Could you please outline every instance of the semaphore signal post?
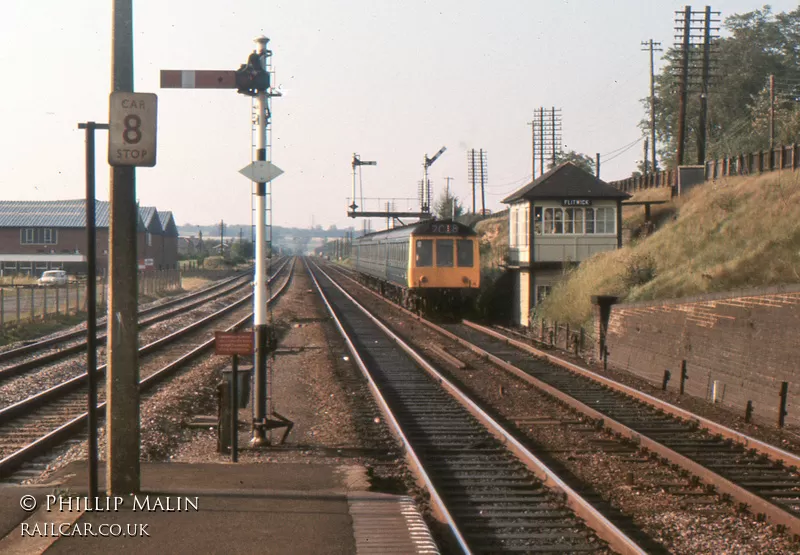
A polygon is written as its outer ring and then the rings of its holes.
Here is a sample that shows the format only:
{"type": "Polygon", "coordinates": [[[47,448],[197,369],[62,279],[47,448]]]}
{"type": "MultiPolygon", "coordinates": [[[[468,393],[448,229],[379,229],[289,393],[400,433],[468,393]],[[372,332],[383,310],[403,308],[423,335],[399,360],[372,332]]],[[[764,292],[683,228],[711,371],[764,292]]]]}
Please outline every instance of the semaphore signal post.
{"type": "Polygon", "coordinates": [[[235,89],[238,93],[253,97],[257,100],[258,139],[255,161],[239,171],[256,183],[256,234],[254,310],[255,355],[254,376],[253,427],[251,446],[268,445],[266,433],[269,429],[288,426],[286,419],[270,419],[270,409],[267,405],[268,393],[267,367],[269,354],[274,348],[274,339],[267,321],[267,240],[266,201],[271,181],[283,172],[267,160],[267,129],[269,117],[268,98],[281,95],[271,88],[268,60],[272,53],[267,49],[268,37],[261,36],[254,39],[258,48],[249,55],[248,61],[237,70],[161,70],[161,88],[216,89],[235,89]]]}

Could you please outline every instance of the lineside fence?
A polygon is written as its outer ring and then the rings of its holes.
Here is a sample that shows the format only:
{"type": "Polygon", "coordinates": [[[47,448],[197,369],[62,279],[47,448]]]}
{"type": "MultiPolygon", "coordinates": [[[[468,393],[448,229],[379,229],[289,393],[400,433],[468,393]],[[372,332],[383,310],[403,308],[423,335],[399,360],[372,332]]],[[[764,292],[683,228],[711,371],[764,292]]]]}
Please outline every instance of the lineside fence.
{"type": "Polygon", "coordinates": [[[138,277],[138,287],[140,296],[150,296],[173,291],[177,291],[181,289],[181,270],[152,270],[150,271],[139,272],[138,277]]]}
{"type": "MultiPolygon", "coordinates": [[[[790,145],[782,145],[769,150],[741,154],[729,157],[710,160],[705,163],[704,175],[707,181],[726,176],[733,176],[750,175],[773,171],[797,169],[800,164],[800,144],[794,143],[790,145]]],[[[641,190],[664,187],[675,187],[677,173],[673,168],[662,171],[611,182],[609,184],[622,191],[630,193],[641,190]]]]}
{"type": "Polygon", "coordinates": [[[567,351],[579,358],[592,362],[596,359],[597,345],[597,330],[574,326],[561,322],[538,319],[534,317],[530,321],[530,326],[519,333],[526,335],[534,347],[558,349],[567,351]]]}
{"type": "MultiPolygon", "coordinates": [[[[48,286],[42,287],[34,285],[16,286],[0,286],[0,328],[27,322],[43,321],[61,316],[70,315],[86,312],[87,286],[85,280],[77,283],[68,283],[62,286],[48,286]]],[[[178,269],[138,272],[138,287],[140,296],[160,294],[181,290],[181,273],[178,269]]],[[[107,307],[108,289],[107,277],[97,277],[96,293],[97,313],[102,314],[107,307]]]]}

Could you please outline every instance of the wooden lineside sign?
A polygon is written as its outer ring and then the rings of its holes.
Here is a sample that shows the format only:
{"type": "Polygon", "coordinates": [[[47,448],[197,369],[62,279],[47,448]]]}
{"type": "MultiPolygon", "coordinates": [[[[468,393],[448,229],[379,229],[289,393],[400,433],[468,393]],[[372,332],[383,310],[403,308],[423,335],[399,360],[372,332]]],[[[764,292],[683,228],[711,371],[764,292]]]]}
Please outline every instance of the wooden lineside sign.
{"type": "Polygon", "coordinates": [[[217,331],[215,334],[215,354],[220,355],[251,355],[254,351],[254,345],[253,332],[223,332],[217,331]]]}
{"type": "Polygon", "coordinates": [[[160,74],[161,84],[161,88],[186,88],[209,89],[237,89],[236,80],[236,72],[232,70],[161,70],[160,74]]]}

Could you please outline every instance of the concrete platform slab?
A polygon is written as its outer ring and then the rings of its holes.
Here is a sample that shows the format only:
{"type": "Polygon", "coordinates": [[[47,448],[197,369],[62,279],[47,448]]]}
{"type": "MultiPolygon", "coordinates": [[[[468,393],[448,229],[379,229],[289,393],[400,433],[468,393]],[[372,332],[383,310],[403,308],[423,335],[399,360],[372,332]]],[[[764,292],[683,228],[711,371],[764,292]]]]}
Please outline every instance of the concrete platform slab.
{"type": "Polygon", "coordinates": [[[48,485],[38,488],[14,486],[0,487],[0,553],[92,554],[97,553],[144,553],[241,554],[256,553],[291,554],[439,553],[427,528],[410,498],[366,491],[368,484],[360,467],[352,465],[296,464],[192,464],[146,463],[142,465],[142,494],[111,499],[106,506],[113,509],[100,512],[86,510],[86,463],[74,463],[61,470],[48,485]],[[28,513],[19,506],[23,495],[33,495],[37,501],[37,510],[28,513]],[[54,496],[56,492],[73,499],[72,504],[59,503],[54,496]]]}

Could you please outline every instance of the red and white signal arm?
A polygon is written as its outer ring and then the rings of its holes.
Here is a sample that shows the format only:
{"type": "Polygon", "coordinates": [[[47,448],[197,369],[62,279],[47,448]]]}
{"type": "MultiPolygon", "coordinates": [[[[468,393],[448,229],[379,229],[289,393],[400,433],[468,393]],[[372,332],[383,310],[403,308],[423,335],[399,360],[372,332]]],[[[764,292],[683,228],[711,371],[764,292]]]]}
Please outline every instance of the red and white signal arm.
{"type": "Polygon", "coordinates": [[[111,166],[136,166],[153,167],[156,163],[157,98],[157,94],[147,93],[113,92],[110,96],[109,127],[109,140],[108,161],[111,166]]]}

